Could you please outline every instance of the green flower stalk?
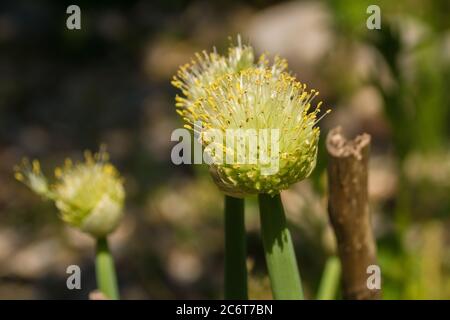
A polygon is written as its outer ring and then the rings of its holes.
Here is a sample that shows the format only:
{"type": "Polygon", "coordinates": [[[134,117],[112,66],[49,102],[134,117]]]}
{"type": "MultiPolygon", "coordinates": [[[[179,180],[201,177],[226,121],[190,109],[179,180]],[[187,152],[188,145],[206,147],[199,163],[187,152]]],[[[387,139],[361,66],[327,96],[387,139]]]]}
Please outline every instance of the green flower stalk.
{"type": "Polygon", "coordinates": [[[303,299],[303,292],[294,249],[289,230],[287,229],[285,216],[280,196],[277,195],[273,197],[266,194],[260,194],[258,198],[260,208],[261,226],[261,230],[267,266],[271,282],[272,292],[275,299],[280,300],[294,300],[303,299]]]}
{"type": "Polygon", "coordinates": [[[320,111],[321,101],[312,109],[313,99],[319,94],[315,89],[310,90],[287,72],[287,61],[276,56],[271,64],[264,54],[256,59],[252,48],[241,44],[238,37],[238,46],[230,48],[227,56],[221,56],[215,52],[198,54],[190,64],[182,66],[172,83],[182,91],[182,96],[176,96],[177,113],[185,120],[185,128],[192,130],[204,147],[204,153],[210,160],[210,171],[213,179],[221,191],[230,197],[242,198],[256,193],[259,197],[262,236],[274,297],[282,299],[297,299],[303,296],[293,247],[279,195],[280,191],[288,188],[292,184],[308,177],[316,164],[319,129],[316,124],[320,120],[317,116],[320,111]],[[237,143],[229,137],[230,132],[237,135],[237,143]],[[226,139],[217,138],[226,136],[226,139]]]}
{"type": "Polygon", "coordinates": [[[327,259],[318,290],[317,297],[318,300],[332,300],[336,298],[337,290],[339,286],[341,273],[341,267],[339,258],[336,256],[332,256],[327,259]]]}
{"type": "Polygon", "coordinates": [[[119,298],[113,261],[107,243],[107,236],[116,229],[122,218],[125,195],[123,180],[116,169],[109,161],[109,154],[103,150],[93,155],[88,150],[85,154],[85,162],[74,164],[70,159],[66,159],[64,166],[55,168],[55,182],[50,184],[42,172],[38,161],[34,159],[31,163],[25,158],[20,165],[15,167],[15,178],[29,187],[32,191],[46,199],[53,201],[59,211],[61,219],[68,224],[94,237],[97,241],[96,265],[97,277],[99,288],[106,297],[112,299],[119,298]]]}

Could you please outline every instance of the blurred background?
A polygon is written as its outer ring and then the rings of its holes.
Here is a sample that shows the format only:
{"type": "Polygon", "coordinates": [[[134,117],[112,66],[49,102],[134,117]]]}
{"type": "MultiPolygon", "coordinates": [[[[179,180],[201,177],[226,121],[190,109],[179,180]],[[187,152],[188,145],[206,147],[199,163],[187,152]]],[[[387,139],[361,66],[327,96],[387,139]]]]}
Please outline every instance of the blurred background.
{"type": "MultiPolygon", "coordinates": [[[[450,299],[450,33],[449,24],[450,2],[446,0],[372,1],[202,1],[180,0],[126,1],[40,1],[4,0],[0,5],[0,299],[86,299],[95,286],[94,267],[94,241],[86,235],[67,227],[58,219],[57,210],[14,180],[12,168],[24,156],[40,159],[47,175],[68,156],[80,160],[84,149],[96,150],[101,143],[107,143],[113,162],[125,176],[127,195],[125,220],[111,238],[123,299],[222,299],[223,283],[223,232],[222,197],[203,166],[172,165],[170,158],[170,132],[182,125],[175,112],[174,101],[175,90],[169,83],[179,65],[189,61],[194,52],[216,46],[221,53],[238,33],[260,53],[265,51],[287,57],[291,69],[298,79],[319,90],[325,106],[334,111],[321,122],[322,134],[318,164],[311,178],[293,186],[282,194],[289,219],[307,298],[315,297],[324,262],[334,249],[334,240],[326,215],[326,156],[323,145],[326,132],[340,124],[349,136],[364,132],[372,134],[369,192],[385,299],[450,299]],[[76,263],[82,268],[82,290],[66,289],[66,267],[76,263]],[[82,30],[66,29],[66,7],[75,3],[81,7],[82,30]],[[382,20],[380,31],[366,28],[367,8],[371,4],[380,5],[382,20]]],[[[247,200],[248,257],[250,297],[254,299],[271,298],[259,233],[259,219],[255,198],[247,200]]]]}

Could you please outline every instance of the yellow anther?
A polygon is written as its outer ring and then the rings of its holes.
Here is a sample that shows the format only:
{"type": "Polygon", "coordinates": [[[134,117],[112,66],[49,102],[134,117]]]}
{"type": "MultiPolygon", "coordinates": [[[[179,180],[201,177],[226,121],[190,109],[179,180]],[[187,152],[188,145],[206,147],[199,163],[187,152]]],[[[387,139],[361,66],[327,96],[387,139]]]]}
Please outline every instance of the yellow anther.
{"type": "Polygon", "coordinates": [[[21,182],[23,182],[24,181],[24,177],[22,173],[18,172],[15,172],[14,176],[16,180],[17,180],[21,182]]]}
{"type": "Polygon", "coordinates": [[[40,172],[40,164],[38,160],[33,160],[32,163],[32,169],[35,174],[39,174],[40,172]]]}
{"type": "Polygon", "coordinates": [[[59,179],[60,178],[62,177],[63,173],[62,174],[62,169],[60,167],[56,167],[54,171],[54,173],[55,177],[59,179]]]}

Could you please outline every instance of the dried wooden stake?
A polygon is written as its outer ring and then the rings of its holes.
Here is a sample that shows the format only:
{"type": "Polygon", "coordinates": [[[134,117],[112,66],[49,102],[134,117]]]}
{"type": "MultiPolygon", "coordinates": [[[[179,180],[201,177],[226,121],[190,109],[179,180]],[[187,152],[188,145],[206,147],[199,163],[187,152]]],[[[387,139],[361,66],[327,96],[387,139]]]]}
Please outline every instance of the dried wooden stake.
{"type": "Polygon", "coordinates": [[[327,137],[326,145],[329,156],[328,173],[328,185],[329,195],[328,210],[331,223],[337,238],[339,256],[341,260],[342,267],[343,297],[347,299],[379,299],[381,295],[381,290],[367,288],[367,281],[371,274],[366,273],[369,265],[376,265],[376,246],[371,227],[368,199],[368,167],[370,144],[370,135],[364,134],[358,136],[352,140],[348,140],[343,136],[341,127],[337,127],[330,131],[327,137]]]}

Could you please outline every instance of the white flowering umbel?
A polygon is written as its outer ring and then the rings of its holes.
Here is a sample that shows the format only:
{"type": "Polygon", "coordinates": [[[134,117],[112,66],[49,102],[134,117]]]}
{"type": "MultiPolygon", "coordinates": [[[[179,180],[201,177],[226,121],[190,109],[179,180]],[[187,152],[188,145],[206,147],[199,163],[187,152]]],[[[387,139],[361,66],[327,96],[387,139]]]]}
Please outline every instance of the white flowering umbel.
{"type": "MultiPolygon", "coordinates": [[[[320,103],[314,111],[310,112],[311,102],[318,94],[316,90],[306,91],[306,85],[300,83],[293,77],[286,73],[274,76],[270,69],[250,68],[239,73],[227,75],[220,78],[206,90],[207,94],[204,98],[199,98],[200,109],[220,111],[209,119],[209,126],[223,130],[234,129],[240,129],[244,132],[249,129],[256,129],[258,133],[267,128],[270,132],[279,131],[275,144],[268,141],[262,146],[260,136],[255,158],[260,160],[264,157],[269,157],[278,161],[278,170],[272,174],[266,174],[263,170],[267,167],[261,160],[256,163],[232,164],[216,162],[211,166],[214,179],[221,189],[231,195],[241,195],[261,193],[276,194],[296,182],[304,179],[309,176],[316,164],[317,147],[319,136],[319,130],[316,126],[320,103]]],[[[225,140],[222,147],[224,154],[230,152],[225,140]]],[[[213,142],[203,138],[203,143],[208,145],[213,142]]],[[[247,142],[245,154],[249,154],[247,142]]]]}
{"type": "MultiPolygon", "coordinates": [[[[173,84],[182,90],[184,97],[176,97],[177,112],[184,118],[186,128],[196,131],[195,122],[200,121],[205,132],[199,132],[200,140],[204,146],[215,144],[214,148],[206,148],[205,152],[213,159],[210,170],[216,183],[222,191],[231,196],[243,197],[249,194],[265,193],[275,195],[292,184],[308,177],[316,164],[319,129],[316,125],[319,120],[317,116],[320,111],[320,101],[316,108],[312,108],[312,101],[319,93],[315,90],[307,90],[306,85],[299,82],[286,71],[287,63],[282,59],[276,58],[271,66],[263,55],[257,64],[253,62],[253,48],[239,44],[237,48],[230,48],[228,57],[223,57],[216,54],[199,56],[199,61],[189,67],[182,66],[173,84]],[[279,161],[278,170],[272,174],[265,174],[265,163],[230,163],[214,160],[226,158],[230,147],[225,140],[217,142],[208,134],[208,130],[220,130],[225,137],[226,131],[231,129],[254,133],[258,133],[264,130],[279,132],[275,148],[270,143],[263,156],[260,143],[256,151],[256,159],[262,159],[268,155],[279,161]],[[217,149],[224,154],[217,155],[217,149]],[[237,64],[246,66],[238,68],[237,64]],[[242,60],[246,62],[235,63],[242,60]]],[[[236,152],[236,145],[233,144],[231,152],[236,152]]],[[[250,154],[247,146],[246,154],[250,154]]]]}
{"type": "MultiPolygon", "coordinates": [[[[186,123],[185,127],[192,130],[196,121],[204,121],[208,119],[208,114],[199,109],[199,98],[206,97],[207,93],[207,88],[221,77],[228,74],[234,74],[250,68],[264,69],[268,66],[269,62],[264,54],[260,56],[256,63],[253,47],[242,44],[239,36],[238,39],[238,46],[228,48],[228,56],[219,55],[216,51],[209,53],[205,51],[196,54],[196,58],[181,67],[173,79],[172,84],[181,90],[183,96],[177,95],[176,100],[177,113],[182,116],[186,123]]],[[[286,70],[287,66],[286,60],[275,57],[274,62],[270,69],[273,76],[277,76],[286,70]]]]}
{"type": "Polygon", "coordinates": [[[42,173],[38,160],[30,162],[24,158],[21,165],[15,168],[15,177],[36,193],[45,198],[53,200],[60,213],[62,220],[97,238],[103,237],[114,231],[122,218],[125,193],[123,185],[123,180],[116,169],[109,161],[109,155],[102,150],[98,153],[93,155],[89,152],[85,152],[85,162],[73,164],[71,160],[67,159],[63,167],[55,169],[55,182],[50,184],[42,173]]]}

